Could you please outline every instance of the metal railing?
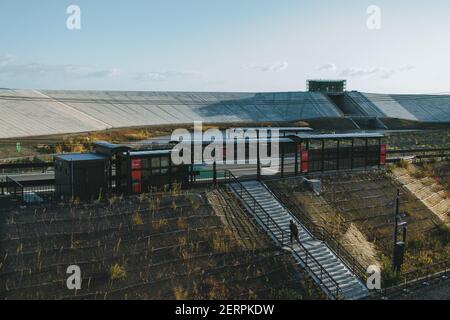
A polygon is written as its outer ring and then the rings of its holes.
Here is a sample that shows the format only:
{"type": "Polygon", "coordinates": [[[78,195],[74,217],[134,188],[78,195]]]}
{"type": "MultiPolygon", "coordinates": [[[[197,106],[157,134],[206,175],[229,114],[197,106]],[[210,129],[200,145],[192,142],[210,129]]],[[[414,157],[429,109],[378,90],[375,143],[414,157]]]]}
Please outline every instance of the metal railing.
{"type": "Polygon", "coordinates": [[[0,179],[0,194],[7,197],[11,199],[16,199],[20,201],[25,204],[41,203],[45,202],[49,202],[54,200],[55,191],[55,187],[54,180],[38,180],[34,182],[27,181],[23,181],[19,182],[12,178],[8,176],[7,177],[0,179]]]}
{"type": "Polygon", "coordinates": [[[439,158],[443,160],[450,158],[450,148],[425,148],[421,149],[406,149],[402,150],[400,149],[396,149],[388,150],[388,157],[386,161],[389,163],[394,163],[398,162],[402,159],[406,158],[410,158],[414,162],[421,162],[428,159],[434,159],[439,158]]]}
{"type": "Polygon", "coordinates": [[[432,284],[434,282],[438,282],[449,279],[450,275],[450,259],[448,259],[443,261],[428,265],[406,273],[400,276],[399,284],[385,288],[373,293],[369,296],[369,299],[389,298],[404,293],[412,293],[416,290],[432,284]]]}
{"type": "Polygon", "coordinates": [[[343,247],[335,237],[328,231],[324,228],[314,223],[305,213],[302,209],[289,198],[276,194],[265,185],[264,186],[278,201],[284,209],[290,212],[294,211],[299,214],[293,218],[295,218],[316,238],[326,243],[329,247],[337,256],[356,276],[365,281],[367,280],[367,275],[366,270],[348,250],[343,247]],[[295,208],[299,208],[301,210],[295,210],[295,208]],[[286,207],[284,203],[286,203],[288,207],[286,207]]]}
{"type": "Polygon", "coordinates": [[[21,169],[44,169],[53,168],[54,166],[54,162],[32,162],[28,163],[0,163],[0,170],[21,169]]]}
{"type": "Polygon", "coordinates": [[[24,188],[22,184],[7,176],[6,179],[6,191],[11,195],[21,201],[23,201],[24,188]]]}
{"type": "Polygon", "coordinates": [[[285,231],[280,227],[270,215],[259,203],[233,174],[231,171],[225,170],[225,178],[228,183],[234,184],[238,187],[238,191],[235,187],[235,190],[240,198],[244,201],[244,194],[251,203],[246,200],[247,204],[254,213],[259,219],[261,223],[265,226],[267,231],[271,234],[279,246],[284,247],[282,246],[288,247],[293,254],[302,262],[305,267],[317,280],[321,286],[327,293],[331,297],[335,299],[341,299],[343,296],[342,291],[339,285],[328,272],[300,242],[299,245],[304,254],[304,258],[286,241],[288,238],[285,231]],[[271,227],[271,226],[281,235],[281,242],[271,227]],[[312,266],[318,267],[320,271],[313,271],[312,266]],[[262,218],[259,214],[263,214],[262,218]],[[327,286],[325,282],[329,283],[327,286]],[[330,287],[335,289],[333,291],[330,287]]]}
{"type": "Polygon", "coordinates": [[[414,149],[390,149],[388,150],[388,154],[398,154],[413,153],[417,153],[436,152],[450,152],[450,148],[418,148],[414,149]]]}

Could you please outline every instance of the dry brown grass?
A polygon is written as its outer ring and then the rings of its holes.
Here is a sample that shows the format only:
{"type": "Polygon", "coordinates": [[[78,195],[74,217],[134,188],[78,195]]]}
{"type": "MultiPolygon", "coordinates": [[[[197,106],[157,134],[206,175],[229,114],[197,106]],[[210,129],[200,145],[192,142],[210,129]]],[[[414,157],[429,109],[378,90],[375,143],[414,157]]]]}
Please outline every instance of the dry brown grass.
{"type": "Polygon", "coordinates": [[[122,266],[117,263],[110,267],[110,279],[113,281],[123,280],[126,279],[127,275],[126,271],[124,266],[122,266]]]}
{"type": "Polygon", "coordinates": [[[187,219],[184,217],[180,217],[177,222],[177,227],[181,230],[187,230],[189,225],[188,224],[187,219]]]}
{"type": "MultiPolygon", "coordinates": [[[[405,258],[404,272],[415,269],[431,262],[438,262],[449,257],[450,244],[448,234],[444,231],[439,231],[444,225],[432,211],[418,198],[408,190],[392,179],[390,175],[379,174],[355,173],[350,176],[344,174],[321,178],[324,190],[321,196],[312,196],[308,190],[296,193],[296,186],[285,184],[280,184],[277,190],[286,196],[294,199],[298,207],[308,214],[315,223],[322,226],[335,235],[339,240],[363,265],[376,264],[386,267],[390,262],[393,226],[392,216],[388,213],[395,211],[395,197],[397,189],[401,190],[400,210],[407,214],[408,227],[407,244],[407,254],[405,258]]],[[[417,172],[414,165],[408,164],[406,169],[394,169],[399,170],[417,172]]],[[[430,171],[428,167],[423,172],[430,171]]]]}
{"type": "Polygon", "coordinates": [[[225,228],[220,232],[218,232],[214,233],[212,240],[212,247],[214,252],[219,253],[227,253],[237,248],[237,243],[235,237],[233,233],[230,229],[226,228],[225,228]]]}
{"type": "Polygon", "coordinates": [[[135,212],[132,216],[132,224],[136,226],[137,225],[142,225],[144,224],[143,221],[142,217],[139,212],[135,212]]]}
{"type": "Polygon", "coordinates": [[[179,301],[182,300],[188,300],[189,298],[189,292],[181,287],[182,286],[177,286],[173,288],[173,293],[175,297],[175,299],[179,301]]]}
{"type": "MultiPolygon", "coordinates": [[[[17,230],[32,237],[22,243],[13,239],[0,248],[1,257],[6,257],[0,263],[0,275],[8,278],[9,284],[22,287],[28,283],[40,283],[59,278],[61,273],[42,278],[42,271],[54,264],[64,264],[69,261],[83,261],[83,276],[93,280],[84,293],[91,294],[93,299],[210,299],[267,298],[267,288],[289,285],[300,292],[305,292],[298,280],[299,269],[289,256],[281,255],[272,246],[265,236],[252,228],[248,233],[260,237],[263,244],[261,250],[246,250],[236,238],[236,234],[228,229],[208,204],[204,192],[186,193],[175,196],[170,193],[151,195],[151,199],[160,202],[154,212],[148,209],[150,198],[143,203],[138,197],[128,197],[111,205],[87,204],[60,206],[51,209],[27,210],[16,216],[15,212],[6,215],[5,220],[15,223],[8,231],[17,230]],[[54,230],[77,234],[77,238],[68,239],[61,235],[42,244],[35,240],[54,230]],[[184,209],[172,213],[171,202],[177,198],[177,206],[184,209]],[[30,262],[20,259],[25,251],[33,257],[30,262]],[[193,195],[198,211],[189,206],[189,199],[193,195]],[[143,228],[132,228],[141,221],[151,224],[143,228]],[[88,223],[92,232],[79,235],[88,223]],[[4,274],[5,270],[13,272],[12,276],[4,274]],[[103,231],[105,225],[112,229],[103,231]],[[143,284],[136,288],[134,284],[143,284]]],[[[56,292],[51,284],[45,284],[29,291],[8,291],[7,298],[46,298],[51,299],[72,297],[73,293],[64,291],[56,292]]],[[[310,294],[314,297],[323,297],[316,291],[310,294]]],[[[6,293],[5,286],[0,289],[6,293]]]]}
{"type": "Polygon", "coordinates": [[[151,222],[152,228],[155,231],[159,231],[164,227],[168,225],[168,220],[166,219],[158,219],[160,220],[155,220],[151,222]]]}

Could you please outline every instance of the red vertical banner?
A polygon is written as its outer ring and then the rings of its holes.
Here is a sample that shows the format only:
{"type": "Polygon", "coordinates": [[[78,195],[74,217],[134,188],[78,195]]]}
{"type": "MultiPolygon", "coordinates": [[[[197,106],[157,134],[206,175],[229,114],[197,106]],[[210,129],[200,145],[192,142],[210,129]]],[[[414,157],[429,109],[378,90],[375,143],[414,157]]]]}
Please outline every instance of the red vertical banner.
{"type": "Polygon", "coordinates": [[[141,179],[142,181],[142,173],[141,171],[142,167],[142,163],[141,159],[132,159],[131,162],[131,167],[132,189],[133,193],[138,194],[142,192],[141,179]]]}
{"type": "Polygon", "coordinates": [[[309,155],[308,150],[302,150],[301,155],[301,172],[303,173],[307,173],[309,170],[309,155]]]}
{"type": "Polygon", "coordinates": [[[380,146],[380,165],[384,165],[386,164],[387,152],[387,145],[385,144],[380,146]]]}
{"type": "Polygon", "coordinates": [[[132,170],[139,169],[143,168],[142,167],[142,163],[141,159],[132,159],[132,163],[131,164],[132,170]]]}
{"type": "Polygon", "coordinates": [[[133,170],[132,173],[132,180],[135,181],[141,181],[142,177],[142,174],[140,170],[133,170]]]}
{"type": "Polygon", "coordinates": [[[297,145],[297,156],[299,160],[298,163],[299,170],[301,173],[302,169],[302,163],[301,159],[302,151],[302,145],[301,143],[297,145]]]}
{"type": "Polygon", "coordinates": [[[133,190],[133,194],[134,193],[138,194],[142,192],[142,190],[141,183],[139,182],[134,182],[132,186],[133,190]]]}

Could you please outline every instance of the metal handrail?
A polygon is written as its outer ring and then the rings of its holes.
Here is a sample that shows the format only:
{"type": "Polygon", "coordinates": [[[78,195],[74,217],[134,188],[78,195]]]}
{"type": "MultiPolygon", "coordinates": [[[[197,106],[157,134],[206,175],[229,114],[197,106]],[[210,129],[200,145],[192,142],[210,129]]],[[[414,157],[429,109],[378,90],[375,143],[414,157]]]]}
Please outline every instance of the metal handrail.
{"type": "Polygon", "coordinates": [[[329,295],[336,299],[340,299],[343,295],[342,296],[342,291],[339,285],[331,276],[328,272],[309,252],[300,242],[299,245],[305,253],[305,259],[300,256],[290,245],[284,243],[285,237],[285,233],[273,219],[270,215],[257,201],[250,193],[234,175],[231,171],[225,169],[225,178],[228,177],[228,181],[231,181],[239,186],[240,192],[240,196],[243,200],[242,193],[244,192],[252,201],[253,206],[253,210],[256,215],[256,208],[265,215],[267,223],[268,224],[264,223],[264,219],[259,218],[263,224],[272,235],[275,240],[282,246],[287,246],[293,253],[318,280],[323,288],[326,290],[329,295]],[[280,242],[275,234],[272,230],[268,225],[270,220],[276,228],[281,234],[283,240],[280,242]],[[311,261],[320,268],[320,276],[315,273],[310,267],[307,260],[311,261]],[[324,282],[324,278],[329,281],[333,284],[335,288],[335,292],[333,292],[326,286],[324,282]]]}
{"type": "MultiPolygon", "coordinates": [[[[309,232],[313,234],[315,237],[331,246],[331,250],[337,255],[352,272],[357,275],[360,279],[367,280],[367,274],[365,269],[353,256],[347,249],[340,244],[330,232],[323,227],[317,225],[300,209],[300,222],[295,215],[294,217],[297,221],[305,226],[309,232]]],[[[287,202],[291,208],[297,207],[291,199],[283,197],[283,201],[265,185],[264,186],[278,201],[283,208],[288,211],[292,211],[286,207],[283,202],[287,202]]]]}
{"type": "Polygon", "coordinates": [[[446,259],[448,260],[441,261],[409,272],[402,275],[401,278],[400,284],[394,285],[377,291],[371,294],[369,298],[389,297],[397,294],[400,292],[411,292],[411,288],[418,286],[418,283],[429,283],[435,279],[441,278],[442,279],[448,279],[450,271],[450,259],[446,259]],[[425,271],[432,269],[436,269],[440,270],[431,274],[425,271]]]}
{"type": "Polygon", "coordinates": [[[20,196],[18,197],[22,202],[23,198],[24,188],[22,184],[21,184],[17,181],[13,179],[8,176],[6,176],[6,187],[9,193],[11,191],[9,190],[10,184],[14,189],[13,195],[16,197],[18,196],[18,189],[20,192],[19,191],[20,196]]]}
{"type": "Polygon", "coordinates": [[[402,282],[404,282],[405,283],[415,281],[418,279],[425,277],[433,276],[433,275],[448,271],[450,267],[450,259],[440,261],[433,264],[422,267],[408,272],[402,275],[401,274],[402,282]],[[439,270],[434,273],[430,275],[429,271],[431,270],[439,270]]]}
{"type": "Polygon", "coordinates": [[[407,153],[426,152],[445,152],[450,151],[450,148],[426,148],[420,149],[422,148],[417,148],[415,149],[390,149],[386,152],[389,154],[398,154],[407,153]]]}

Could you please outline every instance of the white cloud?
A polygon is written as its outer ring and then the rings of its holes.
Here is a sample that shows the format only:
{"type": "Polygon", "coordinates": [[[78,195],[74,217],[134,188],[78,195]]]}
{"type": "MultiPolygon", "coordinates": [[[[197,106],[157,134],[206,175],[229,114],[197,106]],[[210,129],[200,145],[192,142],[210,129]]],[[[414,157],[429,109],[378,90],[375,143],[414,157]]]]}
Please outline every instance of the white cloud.
{"type": "Polygon", "coordinates": [[[321,66],[316,70],[320,71],[335,71],[337,68],[335,64],[331,63],[326,63],[328,64],[325,64],[321,66]]]}
{"type": "Polygon", "coordinates": [[[365,67],[367,68],[352,67],[345,69],[340,73],[340,76],[345,77],[365,77],[378,76],[382,79],[389,79],[399,73],[404,72],[410,71],[414,69],[414,66],[406,66],[398,68],[374,67],[365,67]]]}
{"type": "Polygon", "coordinates": [[[151,71],[149,72],[140,72],[135,75],[135,78],[140,81],[164,81],[176,79],[196,78],[200,77],[200,74],[196,72],[191,72],[169,71],[151,71]]]}
{"type": "Polygon", "coordinates": [[[116,68],[108,69],[103,69],[93,66],[71,65],[62,65],[60,66],[56,66],[50,67],[50,71],[56,74],[60,73],[61,74],[81,78],[110,78],[117,77],[121,75],[121,70],[116,68]]]}
{"type": "Polygon", "coordinates": [[[410,65],[402,67],[398,70],[401,71],[410,71],[414,69],[415,69],[415,67],[410,65]]]}
{"type": "Polygon", "coordinates": [[[257,70],[261,72],[281,72],[286,70],[289,66],[288,62],[274,62],[276,63],[258,64],[251,64],[247,66],[246,65],[246,69],[252,69],[257,70]]]}
{"type": "Polygon", "coordinates": [[[56,65],[33,63],[15,63],[15,59],[10,56],[2,56],[0,59],[0,75],[6,75],[16,77],[23,77],[52,76],[68,78],[110,78],[119,76],[121,72],[118,68],[106,69],[100,68],[96,66],[86,65],[76,65],[72,64],[56,65]]]}
{"type": "Polygon", "coordinates": [[[5,66],[11,64],[15,59],[15,57],[7,54],[8,55],[0,55],[0,67],[3,66],[5,66]]]}
{"type": "Polygon", "coordinates": [[[119,68],[103,68],[93,65],[61,64],[57,65],[37,63],[16,63],[13,56],[0,56],[0,76],[11,78],[15,77],[35,79],[41,80],[45,78],[81,79],[111,79],[123,76],[129,78],[133,78],[141,82],[148,82],[169,81],[183,79],[191,79],[200,78],[201,74],[197,72],[171,71],[127,72],[123,73],[119,68]]]}
{"type": "Polygon", "coordinates": [[[349,77],[359,77],[370,76],[378,73],[381,71],[380,68],[363,68],[351,67],[344,70],[340,73],[340,76],[349,77]]]}
{"type": "Polygon", "coordinates": [[[380,76],[383,79],[389,79],[391,78],[399,72],[396,70],[390,69],[388,70],[383,70],[380,76]]]}

